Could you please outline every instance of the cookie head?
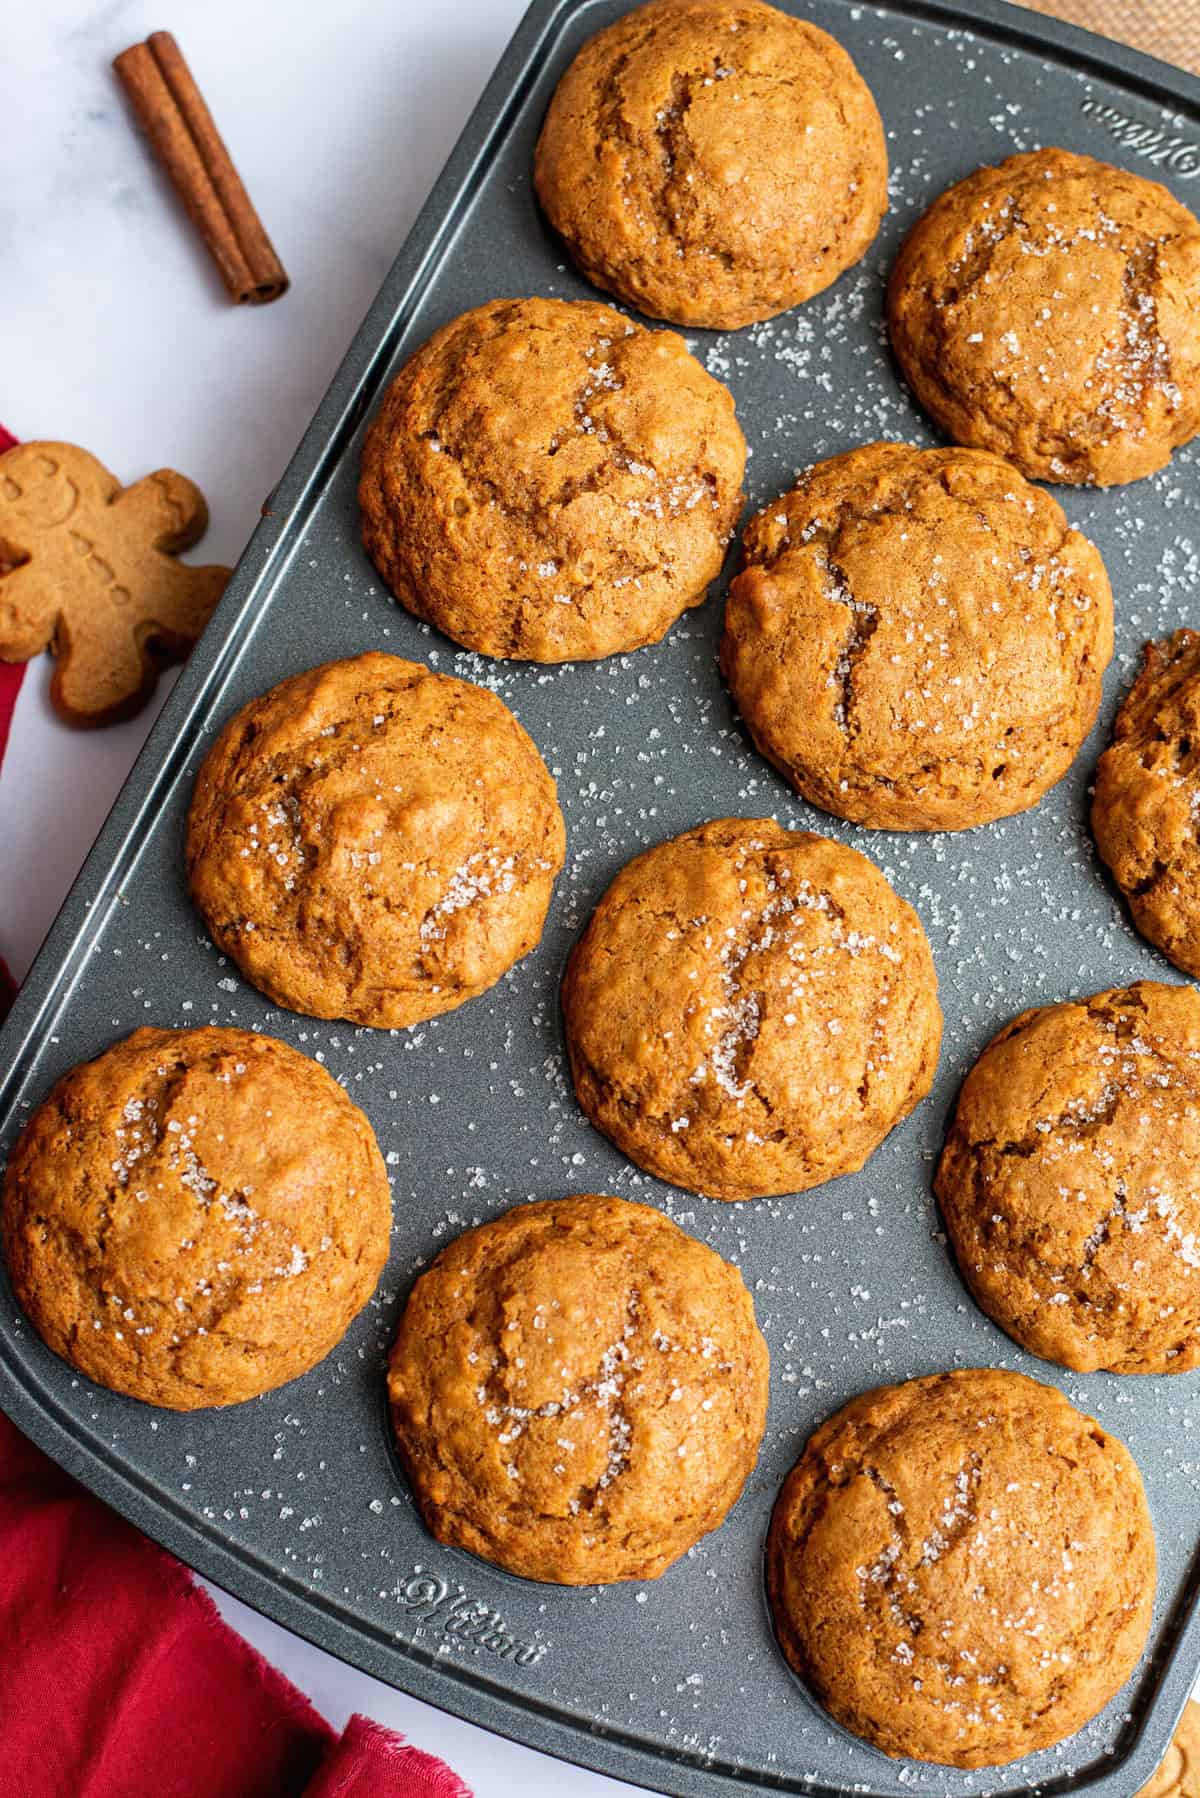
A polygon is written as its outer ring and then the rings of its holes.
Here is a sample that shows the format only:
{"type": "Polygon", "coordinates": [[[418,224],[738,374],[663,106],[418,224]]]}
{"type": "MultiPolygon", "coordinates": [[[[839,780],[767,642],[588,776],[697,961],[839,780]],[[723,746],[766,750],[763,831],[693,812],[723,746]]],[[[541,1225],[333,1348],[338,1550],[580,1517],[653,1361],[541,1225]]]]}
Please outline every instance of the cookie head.
{"type": "Polygon", "coordinates": [[[974,173],[942,195],[914,226],[895,264],[887,298],[892,344],[907,380],[940,427],[959,442],[1005,455],[1031,479],[1102,485],[1132,481],[1154,472],[1200,429],[1200,221],[1162,185],[1110,165],[1054,148],[1025,153],[974,173]]]}
{"type": "Polygon", "coordinates": [[[56,453],[57,445],[28,443],[15,445],[0,458],[0,498],[8,536],[7,559],[15,563],[26,558],[28,551],[15,546],[29,532],[51,531],[67,523],[80,506],[107,504],[113,496],[115,483],[97,459],[80,450],[67,459],[56,453]]]}

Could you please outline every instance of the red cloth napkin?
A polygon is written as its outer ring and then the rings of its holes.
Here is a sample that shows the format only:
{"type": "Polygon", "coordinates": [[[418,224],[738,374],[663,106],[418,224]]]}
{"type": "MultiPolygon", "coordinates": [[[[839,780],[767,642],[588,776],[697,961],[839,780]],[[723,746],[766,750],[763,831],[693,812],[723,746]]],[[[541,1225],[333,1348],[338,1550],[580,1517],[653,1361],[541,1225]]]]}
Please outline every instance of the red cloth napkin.
{"type": "Polygon", "coordinates": [[[363,1717],[353,1717],[340,1739],[299,1692],[223,1622],[210,1599],[183,1567],[59,1470],[0,1413],[0,1790],[25,1798],[472,1798],[468,1789],[444,1764],[363,1717]]]}
{"type": "MultiPolygon", "coordinates": [[[[444,1764],[363,1717],[354,1716],[340,1738],[297,1690],[229,1627],[186,1569],[93,1497],[40,1452],[0,1412],[0,1794],[20,1798],[472,1798],[468,1789],[444,1764]]],[[[0,663],[0,759],[25,666],[0,663]]],[[[15,991],[0,957],[0,1019],[15,991]]],[[[0,425],[0,453],[16,441],[0,425]]]]}
{"type": "MultiPolygon", "coordinates": [[[[12,715],[25,670],[25,663],[0,663],[0,760],[2,760],[9,733],[12,715]]],[[[15,445],[18,440],[0,423],[0,454],[15,445]]]]}
{"type": "MultiPolygon", "coordinates": [[[[9,735],[12,717],[25,671],[25,663],[0,663],[0,762],[2,762],[9,735]]],[[[16,992],[16,986],[2,955],[0,955],[0,1022],[8,1012],[16,992]]],[[[0,455],[18,441],[0,423],[0,455]]]]}
{"type": "MultiPolygon", "coordinates": [[[[2,759],[8,739],[13,712],[24,675],[26,664],[0,662],[0,759],[2,759]]],[[[4,433],[0,428],[0,451],[10,446],[4,442],[4,433]]]]}

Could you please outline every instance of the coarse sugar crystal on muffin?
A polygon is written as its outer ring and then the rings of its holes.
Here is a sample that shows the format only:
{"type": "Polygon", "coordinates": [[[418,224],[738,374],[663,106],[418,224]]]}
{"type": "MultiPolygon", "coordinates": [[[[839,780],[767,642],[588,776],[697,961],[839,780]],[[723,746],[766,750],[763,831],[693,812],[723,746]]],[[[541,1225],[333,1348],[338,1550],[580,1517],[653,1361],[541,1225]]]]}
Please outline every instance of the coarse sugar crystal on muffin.
{"type": "Polygon", "coordinates": [[[968,1368],[880,1388],[852,1400],[816,1430],[779,1492],[767,1540],[765,1579],[779,1645],[795,1672],[838,1722],[889,1755],[963,1768],[1003,1765],[1066,1739],[1098,1713],[1123,1686],[1141,1655],[1151,1620],[1155,1588],[1155,1541],[1141,1476],[1127,1449],[1055,1390],[1013,1372],[968,1368]]]}
{"type": "Polygon", "coordinates": [[[754,1464],[766,1419],[769,1356],[738,1270],[650,1207],[613,1197],[584,1195],[521,1205],[457,1238],[416,1282],[401,1319],[390,1361],[388,1389],[398,1448],[427,1526],[440,1541],[464,1548],[525,1577],[569,1585],[655,1578],[726,1517],[754,1464]]]}
{"type": "Polygon", "coordinates": [[[799,1191],[858,1168],[928,1091],[935,1071],[942,1023],[932,956],[920,919],[867,858],[840,844],[764,820],[723,819],[700,826],[638,855],[614,879],[570,957],[561,989],[567,1047],[577,1097],[588,1118],[640,1167],[664,1180],[711,1197],[734,1200],[799,1191]]]}
{"type": "Polygon", "coordinates": [[[187,1030],[141,1029],[65,1075],[31,1116],[10,1157],[3,1189],[3,1242],[14,1293],[46,1344],[94,1382],[152,1404],[180,1410],[236,1404],[304,1374],[334,1348],[371,1295],[388,1255],[391,1209],[387,1174],[369,1122],[324,1068],[279,1040],[237,1029],[207,1027],[187,1030]]]}
{"type": "Polygon", "coordinates": [[[756,745],[809,801],[840,817],[887,829],[961,829],[1029,808],[1066,772],[1096,717],[1113,638],[1112,591],[1098,550],[1068,523],[1058,503],[996,455],[958,448],[923,450],[902,444],[876,442],[815,465],[788,494],[762,509],[745,531],[746,565],[730,589],[721,654],[723,670],[756,745]]]}
{"type": "Polygon", "coordinates": [[[188,819],[186,858],[192,894],[218,947],[273,1001],[309,1015],[396,1029],[447,1011],[485,991],[538,942],[565,851],[565,830],[552,778],[532,741],[507,706],[493,692],[398,658],[373,652],[293,676],[243,707],[226,725],[199,770],[188,819]]]}
{"type": "Polygon", "coordinates": [[[941,195],[913,227],[893,268],[887,303],[892,343],[905,377],[940,427],[958,441],[1006,456],[1031,479],[1102,485],[1134,481],[1164,466],[1173,450],[1200,432],[1200,220],[1164,186],[1129,171],[1060,149],[1043,147],[976,171],[941,195]]]}
{"type": "Polygon", "coordinates": [[[684,611],[701,603],[718,572],[741,508],[746,447],[730,395],[672,332],[649,330],[599,303],[534,298],[493,301],[455,318],[410,357],[390,385],[365,440],[359,493],[365,546],[399,602],[461,644],[486,655],[553,663],[606,657],[658,641],[684,611]]]}
{"type": "Polygon", "coordinates": [[[824,289],[866,253],[887,207],[887,156],[883,127],[873,97],[847,52],[818,26],[755,0],[654,0],[623,15],[584,44],[558,85],[537,144],[534,181],[544,211],[586,277],[652,316],[704,328],[733,329],[774,315],[824,289]]]}

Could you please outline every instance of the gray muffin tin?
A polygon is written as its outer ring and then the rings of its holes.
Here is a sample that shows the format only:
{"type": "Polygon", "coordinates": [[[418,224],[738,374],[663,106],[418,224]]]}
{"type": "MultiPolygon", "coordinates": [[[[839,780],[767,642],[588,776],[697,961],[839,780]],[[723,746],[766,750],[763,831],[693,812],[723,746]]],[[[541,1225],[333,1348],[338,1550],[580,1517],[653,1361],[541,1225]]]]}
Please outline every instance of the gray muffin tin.
{"type": "MultiPolygon", "coordinates": [[[[958,835],[895,835],[850,827],[812,811],[752,752],[717,673],[723,583],[658,646],[604,662],[552,668],[484,661],[420,626],[391,601],[358,545],[355,488],[362,424],[401,357],[459,310],[499,295],[588,296],[538,215],[529,181],[534,138],[555,81],[582,40],[624,10],[609,0],[534,0],[336,377],[67,901],[0,1037],[0,1140],[6,1147],[56,1076],[139,1025],[234,1024],[275,1033],[322,1060],[373,1119],[394,1182],[394,1252],[376,1298],[337,1351],[304,1380],[225,1413],[160,1413],[95,1388],[46,1351],[0,1283],[0,1403],[33,1438],[106,1500],[212,1580],[330,1651],[420,1697],[547,1751],[681,1798],[754,1789],[817,1794],[1086,1794],[1129,1798],[1153,1772],[1200,1665],[1200,1373],[1166,1378],[1075,1377],[1021,1353],[976,1309],[953,1271],[930,1192],[930,1172],[959,1081],[986,1039],[1019,1008],[1171,971],[1133,932],[1092,851],[1085,812],[1092,768],[1143,641],[1190,620],[1200,571],[1200,442],[1151,480],[1105,493],[1057,489],[1070,519],[1099,544],[1114,582],[1118,644],[1099,724],[1068,777],[1030,814],[958,835]],[[1097,1721],[1065,1745],[1008,1768],[970,1774],[889,1760],[831,1726],[789,1674],[772,1640],[759,1578],[762,1542],[776,1488],[815,1424],[867,1386],[973,1363],[1016,1367],[1055,1384],[1129,1444],[1143,1470],[1157,1527],[1161,1570],[1151,1646],[1133,1681],[1097,1721]],[[413,1275],[458,1231],[524,1199],[603,1190],[655,1203],[744,1269],[772,1352],[770,1421],[759,1462],[730,1520],[654,1584],[576,1591],[523,1583],[428,1538],[391,1454],[381,1393],[386,1345],[413,1275]],[[560,1039],[556,987],[569,946],[614,872],[643,846],[720,814],[771,815],[863,848],[921,913],[936,957],[947,1028],[935,1090],[859,1173],[801,1197],[730,1206],[691,1197],[644,1177],[589,1128],[572,1099],[560,1039]],[[182,826],[194,772],[217,727],[243,702],[297,669],[378,646],[494,687],[522,719],[556,774],[569,829],[568,857],[541,945],[489,994],[435,1022],[398,1035],[317,1022],[273,1008],[218,956],[189,905],[182,872],[182,826]]],[[[901,235],[933,196],[978,165],[1045,142],[1085,151],[1163,180],[1193,208],[1200,202],[1200,82],[1130,51],[993,0],[962,9],[930,0],[881,7],[814,0],[802,10],[846,45],[877,97],[888,131],[893,201],[881,235],[861,264],[801,309],[732,335],[691,334],[696,354],[733,389],[750,444],[749,504],[764,503],[805,464],[879,436],[930,443],[934,434],[899,382],[880,322],[884,281],[901,235]]]]}

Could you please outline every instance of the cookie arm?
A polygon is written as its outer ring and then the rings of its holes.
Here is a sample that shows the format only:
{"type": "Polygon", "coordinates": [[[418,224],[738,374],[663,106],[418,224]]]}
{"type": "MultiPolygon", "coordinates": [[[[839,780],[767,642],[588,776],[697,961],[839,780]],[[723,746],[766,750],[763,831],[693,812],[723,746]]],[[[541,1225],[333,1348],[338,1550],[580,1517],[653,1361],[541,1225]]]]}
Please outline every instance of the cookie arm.
{"type": "Polygon", "coordinates": [[[208,526],[208,510],[203,495],[192,481],[172,470],[163,469],[145,477],[124,490],[114,501],[115,510],[130,526],[144,532],[148,542],[157,549],[176,554],[197,542],[208,526]]]}
{"type": "Polygon", "coordinates": [[[58,599],[53,583],[44,572],[31,562],[23,563],[4,572],[3,551],[0,545],[0,661],[18,662],[27,660],[44,650],[52,640],[58,613],[58,599]]]}
{"type": "Polygon", "coordinates": [[[153,638],[161,656],[179,659],[186,655],[205,627],[230,577],[230,569],[218,565],[192,566],[179,563],[161,571],[156,587],[153,606],[147,606],[145,627],[148,636],[153,638]]]}

